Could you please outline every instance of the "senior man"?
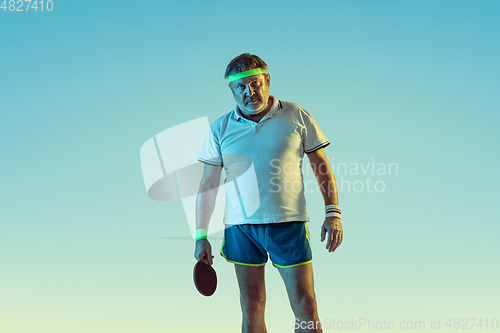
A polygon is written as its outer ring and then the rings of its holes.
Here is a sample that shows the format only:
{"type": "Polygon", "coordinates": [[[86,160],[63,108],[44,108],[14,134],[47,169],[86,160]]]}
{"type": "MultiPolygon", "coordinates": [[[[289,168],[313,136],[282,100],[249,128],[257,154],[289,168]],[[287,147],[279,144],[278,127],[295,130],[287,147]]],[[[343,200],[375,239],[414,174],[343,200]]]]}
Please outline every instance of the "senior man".
{"type": "Polygon", "coordinates": [[[205,164],[197,200],[197,234],[195,257],[198,261],[205,260],[211,265],[213,261],[211,246],[206,236],[208,227],[213,210],[223,167],[226,173],[226,196],[224,241],[220,253],[229,262],[234,263],[240,292],[240,300],[243,317],[242,332],[267,332],[264,319],[266,297],[264,273],[268,255],[284,281],[291,307],[295,315],[295,332],[321,332],[314,288],[311,247],[307,223],[309,219],[306,209],[302,172],[302,157],[307,154],[325,203],[325,219],[321,227],[321,241],[326,240],[326,249],[331,252],[338,248],[343,238],[336,182],[323,149],[329,142],[310,113],[297,104],[281,101],[269,94],[270,78],[267,64],[258,56],[245,53],[233,59],[226,68],[225,75],[236,103],[235,109],[215,121],[208,131],[199,160],[205,164]],[[255,186],[250,182],[237,181],[253,168],[255,172],[255,186]],[[227,191],[229,183],[235,190],[227,191]],[[249,209],[256,201],[257,208],[249,209]]]}

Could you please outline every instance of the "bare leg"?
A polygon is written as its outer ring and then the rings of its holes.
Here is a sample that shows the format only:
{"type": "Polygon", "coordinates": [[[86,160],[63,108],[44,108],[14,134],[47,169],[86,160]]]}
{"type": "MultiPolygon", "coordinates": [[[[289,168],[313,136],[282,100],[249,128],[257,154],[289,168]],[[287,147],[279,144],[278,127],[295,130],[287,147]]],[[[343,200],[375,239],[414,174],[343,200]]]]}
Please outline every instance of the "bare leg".
{"type": "Polygon", "coordinates": [[[323,332],[320,325],[318,316],[316,298],[314,290],[314,285],[312,263],[295,267],[283,268],[277,267],[282,277],[285,284],[291,306],[296,318],[299,320],[294,323],[302,324],[302,328],[297,328],[294,332],[299,333],[319,333],[323,332]],[[314,322],[313,328],[308,328],[310,322],[314,322]]]}
{"type": "Polygon", "coordinates": [[[247,266],[235,264],[235,268],[240,291],[240,300],[243,318],[242,329],[242,333],[268,333],[265,324],[265,307],[266,297],[264,273],[265,271],[265,266],[247,266]]]}

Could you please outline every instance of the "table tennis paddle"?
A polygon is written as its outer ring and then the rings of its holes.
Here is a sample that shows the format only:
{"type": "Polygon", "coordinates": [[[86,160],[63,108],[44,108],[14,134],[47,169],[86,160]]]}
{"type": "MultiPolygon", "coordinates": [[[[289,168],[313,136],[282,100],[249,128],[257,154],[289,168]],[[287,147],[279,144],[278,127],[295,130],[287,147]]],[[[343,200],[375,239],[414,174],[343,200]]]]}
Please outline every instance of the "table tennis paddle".
{"type": "Polygon", "coordinates": [[[194,283],[197,289],[202,295],[207,296],[211,296],[215,292],[217,285],[217,278],[215,270],[206,261],[205,257],[203,260],[196,263],[194,267],[193,273],[194,283]]]}

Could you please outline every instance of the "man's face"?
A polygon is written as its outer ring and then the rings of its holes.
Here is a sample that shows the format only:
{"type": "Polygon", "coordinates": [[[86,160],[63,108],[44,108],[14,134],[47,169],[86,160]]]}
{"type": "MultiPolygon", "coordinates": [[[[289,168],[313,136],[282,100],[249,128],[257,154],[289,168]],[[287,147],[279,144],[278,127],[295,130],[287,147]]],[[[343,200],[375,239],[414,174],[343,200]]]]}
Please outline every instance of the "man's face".
{"type": "Polygon", "coordinates": [[[270,75],[268,74],[259,74],[243,78],[230,82],[228,86],[232,89],[233,96],[241,112],[247,115],[255,115],[265,110],[268,106],[269,97],[270,75]]]}

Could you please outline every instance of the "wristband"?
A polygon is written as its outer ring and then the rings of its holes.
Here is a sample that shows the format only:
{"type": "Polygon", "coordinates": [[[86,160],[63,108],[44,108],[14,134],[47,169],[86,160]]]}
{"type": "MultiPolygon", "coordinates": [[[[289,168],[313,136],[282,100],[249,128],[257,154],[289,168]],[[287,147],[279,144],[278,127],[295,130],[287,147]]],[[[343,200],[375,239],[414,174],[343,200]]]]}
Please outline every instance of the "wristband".
{"type": "Polygon", "coordinates": [[[202,239],[207,239],[207,230],[201,228],[196,230],[196,241],[202,239]]]}
{"type": "Polygon", "coordinates": [[[339,206],[337,205],[326,205],[325,208],[326,217],[335,217],[340,218],[341,216],[341,210],[339,206]]]}
{"type": "Polygon", "coordinates": [[[326,205],[325,207],[325,211],[326,213],[331,212],[338,212],[340,215],[341,211],[341,210],[339,206],[335,205],[326,205]]]}

